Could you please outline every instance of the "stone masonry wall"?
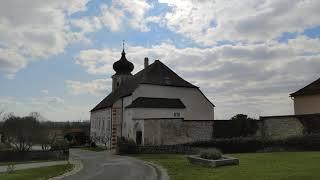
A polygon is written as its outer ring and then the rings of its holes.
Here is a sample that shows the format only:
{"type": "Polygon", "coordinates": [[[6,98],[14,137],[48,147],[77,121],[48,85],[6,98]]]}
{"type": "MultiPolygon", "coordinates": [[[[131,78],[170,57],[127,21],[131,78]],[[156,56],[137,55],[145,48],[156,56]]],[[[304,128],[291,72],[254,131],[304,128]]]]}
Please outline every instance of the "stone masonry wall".
{"type": "Polygon", "coordinates": [[[185,121],[181,119],[157,119],[151,120],[144,120],[144,145],[166,145],[181,144],[201,140],[208,140],[212,138],[213,125],[213,121],[185,121]]]}
{"type": "Polygon", "coordinates": [[[293,136],[298,136],[303,135],[304,127],[303,125],[298,118],[299,117],[291,116],[273,116],[275,117],[269,116],[271,117],[262,117],[260,118],[261,122],[260,126],[259,131],[258,131],[261,136],[267,139],[284,139],[293,136]]]}

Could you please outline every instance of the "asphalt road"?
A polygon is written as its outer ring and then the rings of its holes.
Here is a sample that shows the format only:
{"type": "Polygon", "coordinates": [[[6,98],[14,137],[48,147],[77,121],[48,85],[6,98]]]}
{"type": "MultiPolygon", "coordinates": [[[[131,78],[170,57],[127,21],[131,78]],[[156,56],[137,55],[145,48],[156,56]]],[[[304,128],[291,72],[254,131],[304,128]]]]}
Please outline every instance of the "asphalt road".
{"type": "Polygon", "coordinates": [[[83,169],[79,172],[73,175],[63,178],[63,180],[157,180],[156,170],[150,166],[145,164],[141,161],[134,158],[123,156],[113,155],[107,152],[109,151],[95,152],[87,151],[76,149],[72,149],[70,152],[72,156],[76,156],[82,161],[83,165],[83,169]]]}

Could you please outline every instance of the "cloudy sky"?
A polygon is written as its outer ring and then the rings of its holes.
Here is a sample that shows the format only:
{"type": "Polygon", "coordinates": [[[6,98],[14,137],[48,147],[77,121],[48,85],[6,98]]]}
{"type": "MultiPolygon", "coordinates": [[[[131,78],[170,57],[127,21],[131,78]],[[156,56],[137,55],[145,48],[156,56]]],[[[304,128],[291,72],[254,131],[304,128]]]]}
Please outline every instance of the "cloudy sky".
{"type": "Polygon", "coordinates": [[[119,59],[122,48],[122,39],[126,41],[127,58],[135,64],[134,73],[142,69],[143,59],[147,56],[151,61],[159,59],[188,81],[198,86],[216,106],[216,119],[226,119],[238,113],[244,113],[254,117],[269,115],[293,114],[293,104],[288,95],[320,77],[320,0],[162,0],[155,1],[147,0],[39,0],[1,0],[0,5],[0,108],[18,115],[25,115],[33,111],[39,112],[48,119],[56,121],[89,119],[89,110],[110,92],[113,71],[112,64],[119,59]]]}

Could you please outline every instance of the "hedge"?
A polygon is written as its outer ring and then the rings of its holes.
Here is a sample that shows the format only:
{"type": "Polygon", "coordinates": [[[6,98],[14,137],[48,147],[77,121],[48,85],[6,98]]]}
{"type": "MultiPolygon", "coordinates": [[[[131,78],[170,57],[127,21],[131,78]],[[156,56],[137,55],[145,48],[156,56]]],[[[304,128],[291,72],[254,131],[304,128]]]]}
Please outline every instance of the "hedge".
{"type": "Polygon", "coordinates": [[[298,137],[293,137],[282,140],[267,140],[259,138],[236,138],[218,139],[214,139],[207,141],[201,141],[190,143],[184,144],[192,147],[209,148],[216,148],[220,149],[224,153],[234,153],[255,152],[262,151],[266,149],[280,149],[287,151],[320,151],[320,134],[312,134],[298,137]]]}
{"type": "Polygon", "coordinates": [[[44,151],[36,150],[23,152],[11,151],[0,151],[0,162],[18,162],[29,161],[48,160],[68,160],[69,158],[69,150],[67,149],[63,149],[61,150],[52,150],[44,151]]]}
{"type": "Polygon", "coordinates": [[[167,153],[190,154],[195,154],[199,153],[199,150],[209,148],[216,148],[220,150],[224,153],[245,153],[254,152],[277,151],[320,151],[320,134],[313,134],[297,137],[293,137],[282,140],[268,140],[259,138],[251,137],[226,138],[224,139],[214,139],[207,141],[200,141],[178,145],[141,146],[137,146],[133,143],[128,143],[131,141],[124,141],[118,144],[118,152],[121,154],[158,154],[167,153]]]}

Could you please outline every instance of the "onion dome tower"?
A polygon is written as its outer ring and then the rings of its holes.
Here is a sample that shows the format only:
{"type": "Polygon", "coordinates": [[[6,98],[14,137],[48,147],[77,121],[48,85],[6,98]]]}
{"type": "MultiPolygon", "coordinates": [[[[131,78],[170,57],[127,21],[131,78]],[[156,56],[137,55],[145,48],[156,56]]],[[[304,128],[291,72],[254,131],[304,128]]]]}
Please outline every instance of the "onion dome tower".
{"type": "Polygon", "coordinates": [[[122,51],[120,60],[116,61],[113,65],[113,68],[116,73],[112,76],[112,89],[113,91],[117,89],[120,85],[123,82],[132,76],[131,72],[133,71],[134,67],[133,63],[132,63],[126,59],[126,54],[124,48],[124,41],[123,43],[123,49],[122,51]]]}
{"type": "Polygon", "coordinates": [[[120,60],[116,61],[113,65],[113,69],[115,70],[116,74],[131,74],[132,70],[133,72],[134,67],[133,63],[132,63],[126,59],[125,52],[123,48],[123,51],[122,51],[120,60]]]}

